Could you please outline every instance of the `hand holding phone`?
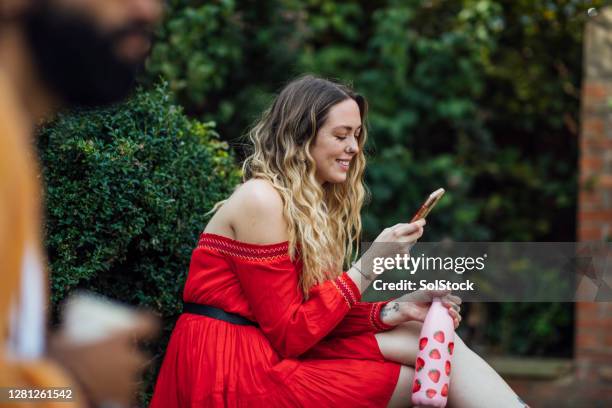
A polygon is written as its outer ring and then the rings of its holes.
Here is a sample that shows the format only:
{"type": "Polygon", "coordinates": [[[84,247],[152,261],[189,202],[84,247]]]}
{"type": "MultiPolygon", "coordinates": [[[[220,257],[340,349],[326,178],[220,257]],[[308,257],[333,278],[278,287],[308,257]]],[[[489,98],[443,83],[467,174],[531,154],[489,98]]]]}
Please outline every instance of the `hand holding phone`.
{"type": "Polygon", "coordinates": [[[394,257],[399,254],[404,253],[409,254],[410,249],[414,244],[423,234],[423,227],[426,223],[425,218],[437,203],[445,192],[444,188],[440,188],[429,195],[428,197],[419,209],[414,215],[409,223],[400,223],[385,229],[377,236],[372,245],[367,251],[369,259],[388,257],[394,257]],[[400,245],[388,245],[386,245],[391,243],[400,245]],[[377,244],[385,244],[383,245],[375,245],[377,244]]]}

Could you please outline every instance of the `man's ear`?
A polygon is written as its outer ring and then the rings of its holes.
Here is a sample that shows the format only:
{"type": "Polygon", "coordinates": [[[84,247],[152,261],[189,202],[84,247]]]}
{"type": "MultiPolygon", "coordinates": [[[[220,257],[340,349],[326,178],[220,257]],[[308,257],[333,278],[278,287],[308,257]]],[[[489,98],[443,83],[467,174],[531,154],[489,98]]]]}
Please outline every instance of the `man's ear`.
{"type": "Polygon", "coordinates": [[[9,21],[17,18],[21,16],[26,12],[32,7],[36,7],[36,3],[40,0],[0,0],[0,21],[9,21]]]}

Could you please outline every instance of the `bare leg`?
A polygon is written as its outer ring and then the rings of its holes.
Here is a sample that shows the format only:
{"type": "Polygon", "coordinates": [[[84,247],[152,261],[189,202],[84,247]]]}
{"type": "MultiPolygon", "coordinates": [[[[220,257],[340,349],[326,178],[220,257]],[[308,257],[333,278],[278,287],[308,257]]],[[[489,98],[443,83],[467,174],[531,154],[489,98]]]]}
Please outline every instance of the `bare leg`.
{"type": "Polygon", "coordinates": [[[406,366],[402,364],[400,371],[398,381],[387,408],[394,408],[411,407],[411,394],[412,384],[414,376],[414,369],[406,366]]]}
{"type": "MultiPolygon", "coordinates": [[[[459,337],[455,335],[455,346],[453,356],[453,369],[451,386],[449,392],[449,405],[458,408],[488,408],[492,407],[505,408],[522,408],[526,405],[519,400],[517,395],[499,375],[481,358],[466,346],[459,337]]],[[[417,322],[409,322],[398,325],[395,329],[385,332],[377,333],[375,336],[383,356],[388,360],[413,367],[418,349],[418,337],[423,323],[417,322]]],[[[409,396],[411,387],[409,385],[408,390],[409,396]]]]}

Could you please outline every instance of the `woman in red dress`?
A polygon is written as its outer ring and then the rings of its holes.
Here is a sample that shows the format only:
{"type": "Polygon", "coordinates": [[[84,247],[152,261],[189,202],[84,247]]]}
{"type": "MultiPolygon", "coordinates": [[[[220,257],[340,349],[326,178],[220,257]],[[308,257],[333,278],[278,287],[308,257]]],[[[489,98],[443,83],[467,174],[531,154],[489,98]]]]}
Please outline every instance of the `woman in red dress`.
{"type": "MultiPolygon", "coordinates": [[[[361,231],[360,211],[366,194],[363,186],[366,100],[344,85],[306,75],[286,86],[250,133],[253,151],[243,165],[245,181],[227,200],[220,202],[194,250],[184,293],[185,309],[174,328],[152,398],[151,408],[196,407],[365,407],[409,406],[419,330],[433,295],[441,295],[457,326],[460,320],[458,298],[447,293],[415,292],[387,302],[361,302],[361,294],[376,276],[362,267],[359,259],[351,265],[361,231]]],[[[457,338],[454,356],[453,379],[448,405],[468,407],[522,407],[516,395],[484,361],[471,351],[457,338]]],[[[423,232],[424,220],[409,224],[398,224],[383,231],[374,242],[394,242],[406,253],[423,232]]]]}

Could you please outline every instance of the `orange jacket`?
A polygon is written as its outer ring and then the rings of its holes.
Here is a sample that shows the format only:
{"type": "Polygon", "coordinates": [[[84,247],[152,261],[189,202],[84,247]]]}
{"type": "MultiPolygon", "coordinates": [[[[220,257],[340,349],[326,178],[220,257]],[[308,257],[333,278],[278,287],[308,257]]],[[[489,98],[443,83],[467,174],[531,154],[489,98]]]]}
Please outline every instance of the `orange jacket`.
{"type": "MultiPolygon", "coordinates": [[[[18,360],[8,355],[7,346],[10,308],[17,300],[21,283],[20,279],[26,243],[41,254],[40,237],[41,220],[40,205],[40,185],[37,180],[38,165],[31,144],[31,131],[23,111],[19,109],[18,100],[7,77],[0,70],[0,282],[0,387],[23,388],[33,389],[51,387],[72,387],[71,382],[64,372],[53,362],[43,358],[35,360],[18,360]]],[[[73,402],[25,402],[9,403],[0,395],[0,407],[76,407],[80,405],[73,402]]]]}

